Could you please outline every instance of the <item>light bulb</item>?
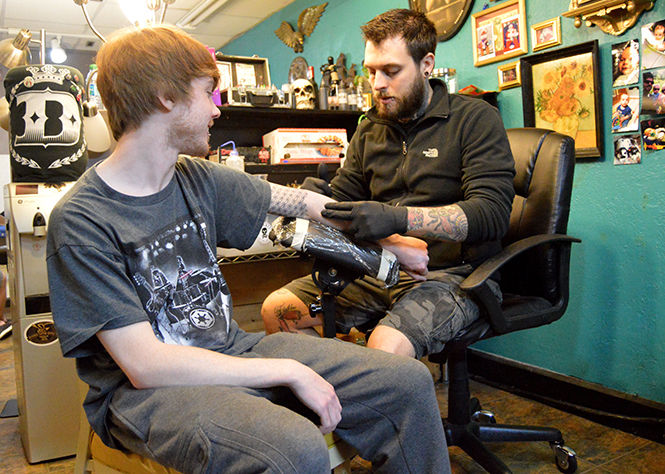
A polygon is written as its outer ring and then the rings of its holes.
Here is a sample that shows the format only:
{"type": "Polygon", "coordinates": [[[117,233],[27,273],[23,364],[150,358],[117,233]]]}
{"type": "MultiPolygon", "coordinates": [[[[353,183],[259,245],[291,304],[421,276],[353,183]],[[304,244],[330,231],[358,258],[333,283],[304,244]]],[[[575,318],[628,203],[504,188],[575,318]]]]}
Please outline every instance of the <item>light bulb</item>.
{"type": "Polygon", "coordinates": [[[67,59],[67,55],[65,51],[62,47],[60,38],[59,36],[51,40],[51,46],[50,57],[52,62],[58,64],[64,63],[67,59]]]}

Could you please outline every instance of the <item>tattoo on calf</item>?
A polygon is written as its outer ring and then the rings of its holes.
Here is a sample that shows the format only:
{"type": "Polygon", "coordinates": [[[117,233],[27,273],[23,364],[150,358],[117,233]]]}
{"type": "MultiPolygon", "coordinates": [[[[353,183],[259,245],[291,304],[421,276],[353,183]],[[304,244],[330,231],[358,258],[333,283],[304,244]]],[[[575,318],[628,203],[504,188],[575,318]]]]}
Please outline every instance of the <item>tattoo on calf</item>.
{"type": "Polygon", "coordinates": [[[279,322],[280,330],[282,332],[297,332],[296,322],[303,319],[304,315],[292,304],[280,305],[275,310],[275,316],[279,322]]]}
{"type": "Polygon", "coordinates": [[[271,200],[269,212],[290,217],[307,217],[307,207],[305,201],[306,192],[296,188],[286,188],[281,186],[271,185],[271,200]]]}

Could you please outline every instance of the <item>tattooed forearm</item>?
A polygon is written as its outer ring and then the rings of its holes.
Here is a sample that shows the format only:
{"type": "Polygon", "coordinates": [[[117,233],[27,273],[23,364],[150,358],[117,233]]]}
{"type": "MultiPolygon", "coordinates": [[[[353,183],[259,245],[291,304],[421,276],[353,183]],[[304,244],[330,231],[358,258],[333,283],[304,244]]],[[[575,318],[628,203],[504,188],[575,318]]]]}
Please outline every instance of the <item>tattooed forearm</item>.
{"type": "Polygon", "coordinates": [[[306,191],[295,188],[289,188],[271,183],[271,200],[269,210],[270,213],[292,217],[307,217],[307,208],[305,200],[306,191]]]}
{"type": "Polygon", "coordinates": [[[408,222],[408,231],[409,235],[459,242],[464,240],[468,233],[468,222],[466,216],[461,208],[456,205],[429,208],[425,208],[409,207],[408,222]]]}

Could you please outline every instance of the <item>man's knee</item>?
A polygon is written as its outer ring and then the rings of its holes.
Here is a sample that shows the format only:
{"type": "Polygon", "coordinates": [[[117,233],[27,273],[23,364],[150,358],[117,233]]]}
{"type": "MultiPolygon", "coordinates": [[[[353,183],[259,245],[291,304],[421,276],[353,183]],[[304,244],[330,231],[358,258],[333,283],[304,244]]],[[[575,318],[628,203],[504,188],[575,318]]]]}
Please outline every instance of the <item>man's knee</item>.
{"type": "Polygon", "coordinates": [[[228,430],[214,423],[202,423],[194,436],[188,436],[188,441],[185,445],[185,459],[177,467],[185,472],[193,470],[203,472],[272,472],[295,473],[300,472],[325,473],[330,471],[328,454],[326,442],[317,428],[306,420],[298,420],[294,422],[274,423],[266,423],[264,430],[250,435],[240,430],[228,430]],[[272,426],[272,431],[266,428],[272,426]]]}
{"type": "Polygon", "coordinates": [[[367,346],[373,348],[408,357],[415,357],[416,352],[412,343],[402,332],[392,327],[383,325],[378,325],[372,332],[367,344],[367,346]]]}
{"type": "Polygon", "coordinates": [[[269,334],[277,332],[297,332],[298,327],[307,327],[306,322],[306,318],[311,319],[306,305],[296,296],[289,290],[283,288],[273,292],[264,300],[261,310],[261,314],[264,324],[266,332],[269,334]]]}

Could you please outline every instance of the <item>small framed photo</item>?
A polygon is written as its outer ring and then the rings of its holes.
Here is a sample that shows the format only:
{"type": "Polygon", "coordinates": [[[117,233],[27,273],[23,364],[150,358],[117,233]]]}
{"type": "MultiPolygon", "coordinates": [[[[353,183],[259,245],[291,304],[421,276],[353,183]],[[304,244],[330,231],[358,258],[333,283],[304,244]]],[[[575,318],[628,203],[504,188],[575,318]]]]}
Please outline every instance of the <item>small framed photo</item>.
{"type": "Polygon", "coordinates": [[[486,9],[472,15],[472,31],[474,66],[478,66],[511,58],[528,52],[528,43],[526,31],[525,5],[523,0],[509,0],[500,4],[486,9]]]}
{"type": "Polygon", "coordinates": [[[514,87],[521,86],[521,78],[519,61],[515,61],[510,63],[498,66],[497,70],[498,72],[498,84],[499,90],[502,90],[514,87]]]}
{"type": "Polygon", "coordinates": [[[614,165],[618,165],[641,164],[641,157],[640,134],[632,134],[630,135],[621,135],[614,138],[614,165]]]}
{"type": "Polygon", "coordinates": [[[531,26],[531,37],[533,52],[554,46],[558,45],[562,43],[561,37],[560,16],[552,19],[535,24],[531,26]]]}

